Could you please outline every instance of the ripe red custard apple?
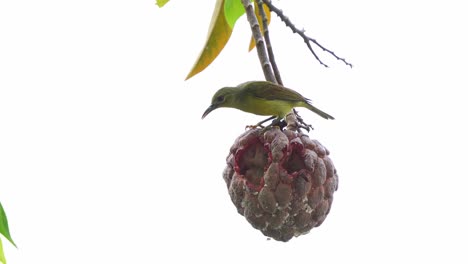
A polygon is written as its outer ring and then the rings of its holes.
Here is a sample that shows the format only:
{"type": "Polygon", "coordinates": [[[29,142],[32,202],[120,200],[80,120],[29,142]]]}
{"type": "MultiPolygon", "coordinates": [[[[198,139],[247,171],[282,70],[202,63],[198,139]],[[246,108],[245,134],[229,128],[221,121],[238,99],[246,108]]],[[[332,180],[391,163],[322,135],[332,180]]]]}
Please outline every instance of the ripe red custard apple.
{"type": "Polygon", "coordinates": [[[338,189],[338,175],[330,158],[328,150],[317,141],[309,139],[308,135],[288,130],[282,131],[278,128],[272,128],[263,133],[260,129],[250,129],[237,138],[230,150],[227,160],[227,165],[223,173],[223,177],[227,185],[231,199],[240,214],[244,216],[253,227],[260,230],[264,235],[280,241],[288,241],[293,237],[308,233],[313,228],[322,224],[330,210],[333,199],[333,193],[338,189]]]}

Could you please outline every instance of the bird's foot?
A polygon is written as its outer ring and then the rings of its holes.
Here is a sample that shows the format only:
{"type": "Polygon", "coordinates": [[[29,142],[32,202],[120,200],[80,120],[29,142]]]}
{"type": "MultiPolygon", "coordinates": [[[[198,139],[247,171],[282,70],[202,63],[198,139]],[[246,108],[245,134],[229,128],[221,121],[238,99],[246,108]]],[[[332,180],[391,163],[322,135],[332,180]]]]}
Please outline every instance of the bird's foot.
{"type": "Polygon", "coordinates": [[[285,121],[284,120],[280,118],[277,118],[273,120],[272,123],[267,126],[263,128],[261,132],[263,133],[270,129],[274,127],[278,127],[281,131],[287,125],[285,121]]]}
{"type": "MultiPolygon", "coordinates": [[[[264,123],[275,118],[275,116],[272,116],[268,118],[264,120],[263,120],[258,123],[254,125],[248,125],[244,128],[247,129],[251,129],[260,128],[264,129],[267,128],[263,126],[264,123]]],[[[271,123],[273,124],[275,121],[275,120],[271,123]]],[[[270,125],[266,127],[272,126],[270,125]]]]}
{"type": "Polygon", "coordinates": [[[254,124],[256,125],[247,125],[245,126],[245,130],[249,129],[264,128],[264,126],[259,124],[254,124]]]}

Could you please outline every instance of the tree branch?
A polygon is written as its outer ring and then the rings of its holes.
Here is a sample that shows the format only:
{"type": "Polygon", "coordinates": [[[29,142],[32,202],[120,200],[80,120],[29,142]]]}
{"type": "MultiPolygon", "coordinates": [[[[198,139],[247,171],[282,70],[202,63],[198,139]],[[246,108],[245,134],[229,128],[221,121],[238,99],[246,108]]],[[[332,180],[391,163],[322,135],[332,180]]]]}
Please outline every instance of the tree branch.
{"type": "Polygon", "coordinates": [[[272,68],[265,46],[264,40],[260,30],[260,27],[256,17],[252,6],[249,0],[242,0],[242,4],[243,4],[246,11],[247,18],[249,23],[251,27],[253,37],[256,43],[256,49],[266,80],[274,83],[278,83],[273,72],[272,68]]]}
{"type": "Polygon", "coordinates": [[[321,65],[327,67],[329,66],[322,62],[313,49],[311,45],[311,42],[318,46],[320,48],[324,51],[327,52],[337,59],[341,61],[352,68],[353,66],[352,64],[347,62],[345,59],[338,56],[332,51],[324,47],[320,44],[314,39],[310,37],[305,34],[305,30],[299,30],[289,19],[289,18],[284,15],[283,11],[277,8],[272,4],[270,0],[264,0],[264,3],[268,6],[270,10],[276,14],[286,25],[288,27],[295,33],[299,34],[302,38],[311,52],[321,65]]]}
{"type": "Polygon", "coordinates": [[[268,21],[264,8],[264,5],[263,0],[256,0],[260,15],[262,18],[263,34],[266,44],[268,55],[269,58],[278,84],[283,85],[283,84],[277,64],[275,60],[275,59],[272,46],[271,41],[269,36],[268,21]]]}

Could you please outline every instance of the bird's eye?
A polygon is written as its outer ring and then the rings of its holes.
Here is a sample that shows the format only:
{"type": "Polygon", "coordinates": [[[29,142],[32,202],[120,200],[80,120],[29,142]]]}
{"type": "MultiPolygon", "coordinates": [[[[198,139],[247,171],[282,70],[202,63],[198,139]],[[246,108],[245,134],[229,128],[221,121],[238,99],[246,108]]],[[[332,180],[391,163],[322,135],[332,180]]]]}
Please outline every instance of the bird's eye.
{"type": "Polygon", "coordinates": [[[216,102],[223,102],[224,100],[224,96],[219,96],[216,98],[216,102]]]}

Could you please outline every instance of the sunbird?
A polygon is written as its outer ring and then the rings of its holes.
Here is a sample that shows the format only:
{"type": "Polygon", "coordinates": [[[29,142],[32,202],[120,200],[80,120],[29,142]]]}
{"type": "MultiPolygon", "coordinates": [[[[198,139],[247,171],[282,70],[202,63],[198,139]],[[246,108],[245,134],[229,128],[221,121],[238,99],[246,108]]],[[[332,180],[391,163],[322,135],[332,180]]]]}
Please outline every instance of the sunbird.
{"type": "Polygon", "coordinates": [[[240,110],[258,115],[266,116],[270,115],[279,119],[284,118],[294,107],[304,107],[326,119],[334,119],[334,117],[322,111],[311,104],[310,99],[306,98],[297,92],[293,90],[271,82],[265,81],[250,81],[238,85],[237,87],[225,87],[218,90],[213,96],[211,104],[202,115],[202,119],[206,117],[209,113],[218,108],[223,107],[235,108],[240,110]]]}

